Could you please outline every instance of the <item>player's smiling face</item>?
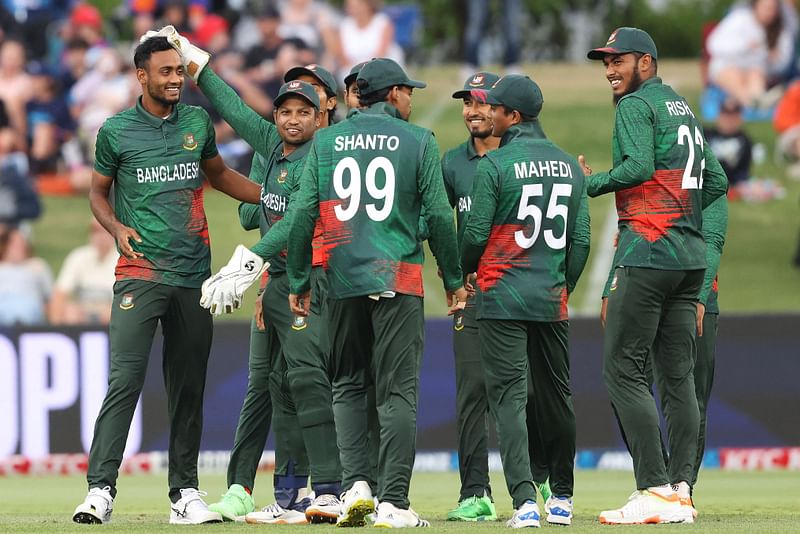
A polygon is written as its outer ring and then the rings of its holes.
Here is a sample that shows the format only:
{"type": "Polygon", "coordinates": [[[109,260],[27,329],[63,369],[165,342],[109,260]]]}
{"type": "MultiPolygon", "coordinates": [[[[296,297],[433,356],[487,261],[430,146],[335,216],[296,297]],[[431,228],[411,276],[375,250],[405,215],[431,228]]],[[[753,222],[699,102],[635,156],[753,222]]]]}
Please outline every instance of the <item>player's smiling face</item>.
{"type": "Polygon", "coordinates": [[[311,104],[303,98],[299,97],[287,97],[274,112],[274,117],[276,126],[281,137],[286,144],[293,145],[299,145],[311,139],[319,125],[320,119],[319,115],[311,104]]]}
{"type": "Polygon", "coordinates": [[[175,50],[153,52],[148,62],[145,75],[145,90],[150,98],[163,105],[170,106],[179,102],[184,79],[184,69],[178,54],[175,50]]]}
{"type": "Polygon", "coordinates": [[[603,58],[603,62],[606,67],[606,77],[611,86],[615,104],[621,98],[626,95],[637,90],[642,82],[641,76],[639,70],[639,64],[641,57],[633,53],[627,53],[625,54],[608,54],[603,58]]]}
{"type": "Polygon", "coordinates": [[[323,112],[327,112],[332,110],[336,103],[336,97],[328,97],[324,86],[320,80],[313,76],[304,74],[297,77],[296,80],[308,83],[314,87],[320,101],[323,112]]]}
{"type": "Polygon", "coordinates": [[[492,128],[491,135],[494,137],[502,137],[510,127],[516,124],[514,120],[514,112],[509,112],[503,105],[491,105],[491,116],[492,128]]]}
{"type": "Polygon", "coordinates": [[[466,125],[472,137],[483,139],[490,136],[492,132],[491,105],[482,102],[477,98],[469,96],[463,99],[462,115],[466,125]]]}

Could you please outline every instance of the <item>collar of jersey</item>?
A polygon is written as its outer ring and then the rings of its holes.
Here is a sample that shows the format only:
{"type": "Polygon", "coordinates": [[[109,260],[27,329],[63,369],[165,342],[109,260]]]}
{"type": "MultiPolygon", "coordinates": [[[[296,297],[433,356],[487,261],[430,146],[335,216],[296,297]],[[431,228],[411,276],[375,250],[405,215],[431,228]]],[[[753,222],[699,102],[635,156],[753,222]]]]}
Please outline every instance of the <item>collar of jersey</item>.
{"type": "MultiPolygon", "coordinates": [[[[661,78],[657,76],[653,76],[655,77],[650,78],[642,83],[637,90],[630,94],[635,94],[640,92],[644,89],[650,86],[656,85],[660,85],[663,83],[661,78]]],[[[629,96],[628,94],[624,96],[629,96]]]]}
{"type": "Polygon", "coordinates": [[[465,144],[465,149],[468,159],[480,158],[481,157],[476,151],[474,145],[474,140],[471,136],[465,144]]]}
{"type": "Polygon", "coordinates": [[[285,157],[282,153],[283,145],[282,143],[279,149],[279,154],[278,161],[283,161],[294,162],[299,160],[305,157],[308,153],[310,149],[311,145],[311,139],[298,147],[285,157]]]}
{"type": "Polygon", "coordinates": [[[503,146],[508,143],[517,138],[538,139],[547,139],[538,120],[533,121],[520,123],[509,128],[505,133],[501,139],[500,146],[503,146]]]}
{"type": "Polygon", "coordinates": [[[367,108],[363,108],[358,110],[360,112],[366,114],[386,114],[399,119],[403,120],[398,110],[393,106],[387,102],[379,102],[367,108]]]}
{"type": "Polygon", "coordinates": [[[136,110],[138,114],[145,122],[154,127],[159,128],[165,121],[173,124],[177,122],[178,114],[178,104],[174,105],[171,114],[165,119],[153,115],[144,108],[142,104],[142,97],[139,96],[136,103],[136,110]]]}

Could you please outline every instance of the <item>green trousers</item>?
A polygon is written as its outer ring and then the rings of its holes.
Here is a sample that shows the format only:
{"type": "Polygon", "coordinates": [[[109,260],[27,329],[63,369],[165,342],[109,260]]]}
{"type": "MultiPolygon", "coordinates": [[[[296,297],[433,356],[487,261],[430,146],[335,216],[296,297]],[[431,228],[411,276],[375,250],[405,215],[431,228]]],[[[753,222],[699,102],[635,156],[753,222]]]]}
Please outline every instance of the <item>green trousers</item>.
{"type": "Polygon", "coordinates": [[[170,431],[168,477],[170,499],[175,503],[180,497],[180,488],[198,488],[197,465],[203,421],[203,398],[213,325],[211,315],[199,305],[200,289],[176,287],[142,280],[123,280],[115,283],[111,319],[109,327],[111,355],[108,389],[95,424],[87,475],[89,488],[110,486],[112,496],[116,495],[117,476],[134,411],[143,386],[152,343],[157,324],[161,323],[163,335],[162,369],[167,396],[170,431]]]}
{"type": "Polygon", "coordinates": [[[670,470],[681,480],[691,481],[696,460],[699,420],[693,373],[696,350],[695,338],[696,300],[703,278],[704,270],[672,271],[619,266],[616,270],[617,283],[609,295],[604,342],[603,376],[613,408],[618,417],[631,451],[637,488],[641,489],[670,483],[672,478],[667,472],[662,450],[658,412],[651,390],[651,382],[646,371],[647,359],[652,354],[654,372],[659,381],[670,446],[670,470]]]}
{"type": "Polygon", "coordinates": [[[367,389],[373,379],[380,432],[377,497],[382,502],[389,502],[400,508],[409,508],[408,491],[415,454],[416,424],[420,367],[423,349],[424,327],[423,301],[420,297],[399,294],[393,298],[382,298],[376,301],[366,296],[346,299],[329,299],[330,332],[333,384],[333,403],[338,441],[343,471],[342,489],[348,490],[356,480],[370,480],[371,465],[367,449],[368,430],[367,389]]]}
{"type": "Polygon", "coordinates": [[[528,500],[536,501],[536,492],[533,482],[527,421],[528,388],[530,382],[533,390],[535,417],[547,430],[546,439],[541,437],[549,469],[550,485],[554,495],[572,497],[574,486],[575,418],[569,381],[568,321],[542,322],[480,319],[481,351],[490,411],[496,422],[501,455],[507,487],[516,509],[528,500]]]}
{"type": "MultiPolygon", "coordinates": [[[[718,331],[719,314],[706,312],[703,321],[703,336],[697,338],[697,357],[694,370],[695,389],[700,417],[699,433],[696,460],[692,477],[689,482],[692,487],[696,484],[706,445],[708,407],[714,380],[716,348],[716,342],[718,331]]],[[[670,464],[670,473],[673,482],[681,480],[676,479],[677,473],[673,473],[670,464]]]]}

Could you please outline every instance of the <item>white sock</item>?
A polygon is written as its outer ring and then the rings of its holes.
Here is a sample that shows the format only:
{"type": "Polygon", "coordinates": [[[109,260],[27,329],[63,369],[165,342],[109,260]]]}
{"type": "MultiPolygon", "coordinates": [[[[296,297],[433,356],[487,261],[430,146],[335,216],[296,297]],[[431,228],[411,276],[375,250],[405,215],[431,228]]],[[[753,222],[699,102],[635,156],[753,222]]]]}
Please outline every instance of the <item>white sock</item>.
{"type": "Polygon", "coordinates": [[[656,486],[647,488],[649,491],[665,497],[668,497],[675,493],[675,492],[670,484],[663,484],[665,485],[656,486]]]}

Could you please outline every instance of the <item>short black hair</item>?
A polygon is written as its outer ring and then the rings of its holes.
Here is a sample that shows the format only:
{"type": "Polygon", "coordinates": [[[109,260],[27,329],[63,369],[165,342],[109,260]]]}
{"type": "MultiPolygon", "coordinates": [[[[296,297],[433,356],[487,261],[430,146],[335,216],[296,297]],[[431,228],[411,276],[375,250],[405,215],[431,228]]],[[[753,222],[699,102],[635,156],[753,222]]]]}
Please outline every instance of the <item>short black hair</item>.
{"type": "Polygon", "coordinates": [[[359,90],[358,96],[359,104],[363,107],[368,107],[380,102],[386,101],[389,94],[392,90],[394,86],[388,87],[368,93],[364,93],[363,91],[367,84],[366,84],[365,80],[357,80],[356,84],[359,90]]]}
{"type": "Polygon", "coordinates": [[[140,68],[145,69],[153,53],[156,52],[171,50],[172,48],[166,37],[159,36],[148,39],[138,45],[135,50],[134,55],[134,64],[137,69],[140,68]]]}

